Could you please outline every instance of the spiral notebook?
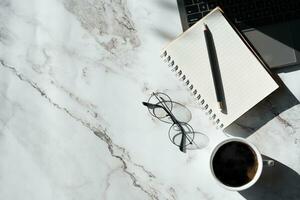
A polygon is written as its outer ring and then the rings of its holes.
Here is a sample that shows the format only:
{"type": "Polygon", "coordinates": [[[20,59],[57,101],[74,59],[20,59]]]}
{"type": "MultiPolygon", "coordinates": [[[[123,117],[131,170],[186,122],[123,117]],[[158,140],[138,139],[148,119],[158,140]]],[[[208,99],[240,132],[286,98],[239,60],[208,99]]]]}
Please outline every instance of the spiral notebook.
{"type": "Polygon", "coordinates": [[[164,48],[161,55],[164,60],[169,66],[187,86],[206,111],[209,116],[219,128],[225,128],[279,87],[277,83],[273,78],[271,73],[263,62],[233,25],[226,19],[221,9],[216,8],[173,41],[164,48]],[[214,86],[203,30],[203,22],[208,26],[213,37],[218,60],[220,73],[226,107],[226,112],[218,110],[218,108],[214,86]]]}

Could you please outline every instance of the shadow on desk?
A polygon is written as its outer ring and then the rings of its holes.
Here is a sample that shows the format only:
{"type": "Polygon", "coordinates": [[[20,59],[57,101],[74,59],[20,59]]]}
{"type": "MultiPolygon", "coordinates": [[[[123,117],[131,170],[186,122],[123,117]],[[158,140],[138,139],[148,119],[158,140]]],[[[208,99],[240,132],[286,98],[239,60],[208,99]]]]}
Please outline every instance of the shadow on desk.
{"type": "Polygon", "coordinates": [[[271,70],[277,73],[287,73],[300,70],[300,65],[294,65],[296,66],[292,66],[281,68],[271,70]]]}
{"type": "MultiPolygon", "coordinates": [[[[275,166],[271,167],[265,167],[260,178],[257,183],[250,188],[246,190],[239,192],[242,196],[248,200],[291,200],[295,200],[300,198],[300,178],[299,174],[290,168],[283,164],[275,160],[275,166]]],[[[269,157],[263,156],[264,159],[270,159],[269,157]]]]}
{"type": "MultiPolygon", "coordinates": [[[[246,138],[268,122],[274,118],[279,116],[279,114],[285,111],[294,106],[299,104],[299,101],[297,99],[289,90],[285,85],[281,85],[280,88],[275,91],[269,96],[261,102],[259,103],[243,115],[237,120],[232,124],[225,129],[224,132],[233,136],[241,137],[246,138]]],[[[279,119],[284,123],[289,123],[283,119],[279,117],[279,119]]]]}

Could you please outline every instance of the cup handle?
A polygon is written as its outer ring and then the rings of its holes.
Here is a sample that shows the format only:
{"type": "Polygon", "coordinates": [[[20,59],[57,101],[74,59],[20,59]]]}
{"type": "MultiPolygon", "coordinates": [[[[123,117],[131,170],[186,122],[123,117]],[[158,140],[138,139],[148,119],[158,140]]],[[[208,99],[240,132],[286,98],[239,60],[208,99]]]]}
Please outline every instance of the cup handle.
{"type": "Polygon", "coordinates": [[[273,167],[275,165],[275,161],[273,160],[263,160],[263,166],[269,167],[273,167]]]}

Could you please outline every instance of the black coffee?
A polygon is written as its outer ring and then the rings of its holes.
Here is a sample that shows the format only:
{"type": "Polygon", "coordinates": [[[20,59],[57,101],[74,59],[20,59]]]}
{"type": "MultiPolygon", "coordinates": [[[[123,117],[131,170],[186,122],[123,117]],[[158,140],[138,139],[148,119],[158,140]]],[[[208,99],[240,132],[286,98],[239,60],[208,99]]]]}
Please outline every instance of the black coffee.
{"type": "Polygon", "coordinates": [[[215,154],[212,163],[215,176],[225,185],[232,187],[238,187],[246,184],[252,180],[256,173],[258,165],[256,155],[250,146],[244,143],[240,142],[232,141],[234,142],[229,142],[220,147],[215,154]]]}

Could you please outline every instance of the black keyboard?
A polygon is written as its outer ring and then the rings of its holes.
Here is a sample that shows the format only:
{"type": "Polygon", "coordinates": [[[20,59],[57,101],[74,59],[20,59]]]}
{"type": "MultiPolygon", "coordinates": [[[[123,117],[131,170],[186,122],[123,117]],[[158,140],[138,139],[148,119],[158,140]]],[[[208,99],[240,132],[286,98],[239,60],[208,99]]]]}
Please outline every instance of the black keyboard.
{"type": "Polygon", "coordinates": [[[221,7],[225,14],[231,21],[235,23],[238,28],[242,29],[277,23],[300,18],[300,0],[217,0],[219,1],[211,0],[183,0],[184,2],[188,22],[190,27],[191,26],[217,6],[221,7]]]}

